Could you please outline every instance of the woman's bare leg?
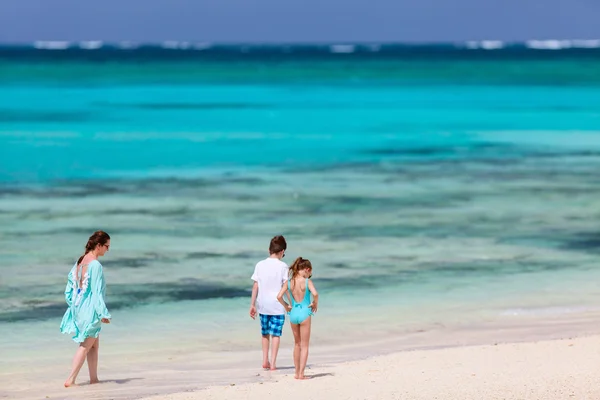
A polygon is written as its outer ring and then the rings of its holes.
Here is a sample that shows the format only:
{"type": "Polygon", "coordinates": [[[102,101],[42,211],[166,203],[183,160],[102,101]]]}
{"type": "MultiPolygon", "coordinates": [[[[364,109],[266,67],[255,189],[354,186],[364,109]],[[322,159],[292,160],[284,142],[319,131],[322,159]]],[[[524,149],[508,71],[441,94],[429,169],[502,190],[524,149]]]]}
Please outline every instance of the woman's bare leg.
{"type": "Polygon", "coordinates": [[[97,339],[95,338],[86,338],[79,346],[73,359],[72,365],[72,369],[71,373],[67,379],[64,384],[65,387],[69,387],[74,385],[78,374],[85,361],[87,355],[89,351],[94,344],[97,339]]]}
{"type": "Polygon", "coordinates": [[[300,370],[300,358],[301,342],[300,329],[300,325],[290,323],[291,329],[293,333],[294,339],[294,344],[293,357],[295,369],[295,378],[298,379],[300,370]]]}
{"type": "Polygon", "coordinates": [[[306,379],[304,373],[307,362],[309,351],[309,346],[311,330],[311,317],[310,317],[299,325],[300,333],[300,361],[298,379],[306,379]]]}
{"type": "Polygon", "coordinates": [[[90,384],[100,383],[99,382],[97,370],[98,370],[99,346],[99,336],[90,349],[87,355],[87,361],[89,372],[90,380],[90,384]]]}

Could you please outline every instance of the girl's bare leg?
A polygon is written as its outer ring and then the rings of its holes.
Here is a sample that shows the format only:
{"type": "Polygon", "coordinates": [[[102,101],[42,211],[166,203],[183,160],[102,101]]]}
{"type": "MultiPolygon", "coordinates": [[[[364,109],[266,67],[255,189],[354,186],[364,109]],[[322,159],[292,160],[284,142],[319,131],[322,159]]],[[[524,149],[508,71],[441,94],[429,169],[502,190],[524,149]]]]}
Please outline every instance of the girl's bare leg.
{"type": "Polygon", "coordinates": [[[90,379],[90,384],[99,383],[98,374],[97,372],[98,368],[99,346],[99,336],[90,349],[87,355],[87,362],[89,371],[90,379]]]}
{"type": "Polygon", "coordinates": [[[291,329],[293,333],[294,339],[294,346],[293,355],[295,370],[295,378],[298,379],[300,370],[300,364],[301,342],[300,329],[300,325],[290,323],[291,329]]]}
{"type": "Polygon", "coordinates": [[[95,338],[86,338],[79,346],[73,359],[72,365],[72,369],[71,373],[67,379],[64,384],[65,387],[69,387],[74,385],[78,374],[85,361],[87,355],[89,351],[94,344],[97,339],[95,338]]]}
{"type": "Polygon", "coordinates": [[[299,325],[300,331],[300,361],[298,379],[306,379],[304,373],[307,362],[309,351],[309,346],[311,330],[311,317],[310,317],[299,325]]]}

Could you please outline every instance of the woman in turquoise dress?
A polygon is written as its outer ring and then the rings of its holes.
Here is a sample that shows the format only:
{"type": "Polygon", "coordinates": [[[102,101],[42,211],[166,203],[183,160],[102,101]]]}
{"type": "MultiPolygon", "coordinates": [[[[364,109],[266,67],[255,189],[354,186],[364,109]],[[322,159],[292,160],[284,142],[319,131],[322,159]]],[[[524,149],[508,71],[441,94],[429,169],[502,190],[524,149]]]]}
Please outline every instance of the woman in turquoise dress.
{"type": "Polygon", "coordinates": [[[104,299],[105,291],[105,284],[102,266],[97,258],[103,256],[110,248],[110,236],[102,231],[97,231],[89,239],[86,245],[85,252],[73,267],[68,275],[68,281],[65,291],[65,298],[69,308],[64,315],[60,328],[62,333],[73,334],[73,340],[80,345],[74,357],[71,373],[63,385],[67,387],[73,386],[80,370],[87,357],[91,385],[99,382],[97,374],[99,343],[99,339],[102,323],[110,323],[111,316],[106,307],[104,299]]]}

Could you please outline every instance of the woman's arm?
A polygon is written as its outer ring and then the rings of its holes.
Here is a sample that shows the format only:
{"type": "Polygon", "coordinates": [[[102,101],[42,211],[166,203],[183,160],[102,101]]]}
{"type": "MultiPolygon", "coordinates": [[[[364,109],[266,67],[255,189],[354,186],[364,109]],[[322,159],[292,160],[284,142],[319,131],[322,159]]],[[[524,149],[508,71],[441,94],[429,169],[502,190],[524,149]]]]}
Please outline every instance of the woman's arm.
{"type": "Polygon", "coordinates": [[[66,302],[70,308],[72,305],[73,299],[74,283],[72,279],[71,273],[69,273],[68,277],[68,281],[65,290],[65,298],[66,302]]]}
{"type": "Polygon", "coordinates": [[[313,301],[312,302],[309,306],[315,314],[317,312],[318,304],[318,293],[311,279],[308,282],[308,288],[311,293],[313,297],[313,301]]]}
{"type": "Polygon", "coordinates": [[[282,299],[287,290],[287,280],[282,286],[281,290],[280,291],[277,296],[277,300],[283,305],[286,311],[291,311],[292,307],[282,299]]]}

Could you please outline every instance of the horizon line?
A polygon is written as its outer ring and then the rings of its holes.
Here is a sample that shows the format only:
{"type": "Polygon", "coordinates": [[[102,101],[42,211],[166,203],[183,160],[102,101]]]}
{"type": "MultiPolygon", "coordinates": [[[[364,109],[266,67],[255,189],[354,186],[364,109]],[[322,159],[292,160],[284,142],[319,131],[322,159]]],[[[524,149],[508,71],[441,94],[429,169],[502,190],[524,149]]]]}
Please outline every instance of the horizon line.
{"type": "Polygon", "coordinates": [[[9,50],[13,49],[22,50],[82,50],[86,51],[101,50],[133,50],[146,48],[187,51],[210,51],[211,49],[238,48],[245,52],[251,49],[280,49],[287,52],[293,48],[315,48],[324,47],[335,53],[353,53],[357,51],[378,52],[383,49],[398,48],[428,48],[466,50],[509,50],[514,49],[549,50],[573,50],[600,49],[600,39],[533,39],[523,41],[478,40],[435,42],[427,41],[353,41],[291,42],[221,42],[174,40],[139,42],[126,40],[122,41],[83,40],[70,41],[48,40],[40,40],[29,42],[0,42],[0,49],[9,50]]]}

